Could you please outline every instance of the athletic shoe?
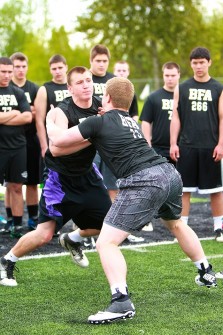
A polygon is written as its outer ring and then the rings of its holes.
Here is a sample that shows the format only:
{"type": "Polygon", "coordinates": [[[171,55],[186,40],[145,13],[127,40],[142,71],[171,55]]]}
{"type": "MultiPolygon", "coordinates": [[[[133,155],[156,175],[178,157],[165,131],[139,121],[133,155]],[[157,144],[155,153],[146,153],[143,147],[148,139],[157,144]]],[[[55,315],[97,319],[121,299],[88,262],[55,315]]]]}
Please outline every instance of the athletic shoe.
{"type": "Polygon", "coordinates": [[[12,225],[13,225],[13,221],[12,219],[5,222],[7,223],[4,225],[4,228],[0,229],[0,234],[2,235],[6,235],[11,233],[12,225]]]}
{"type": "Polygon", "coordinates": [[[218,271],[215,275],[216,278],[219,279],[223,279],[223,271],[219,272],[218,271]]]}
{"type": "Polygon", "coordinates": [[[9,286],[14,287],[12,286],[17,286],[17,283],[13,273],[15,269],[17,272],[18,270],[18,269],[15,265],[16,263],[9,260],[6,260],[3,256],[0,260],[0,284],[5,286],[9,286]]]}
{"type": "Polygon", "coordinates": [[[81,267],[86,268],[84,267],[88,267],[89,263],[89,262],[83,251],[81,247],[81,243],[72,241],[69,237],[67,232],[63,234],[61,234],[58,240],[60,245],[64,248],[69,251],[72,259],[74,263],[75,263],[81,267]]]}
{"type": "Polygon", "coordinates": [[[202,269],[197,271],[199,273],[195,278],[195,283],[200,286],[205,286],[208,288],[213,287],[217,287],[216,276],[214,272],[212,271],[212,267],[209,263],[209,267],[206,269],[205,270],[202,263],[202,269]]]}
{"type": "Polygon", "coordinates": [[[118,293],[112,296],[112,300],[110,306],[104,311],[100,311],[96,314],[94,315],[90,315],[88,318],[88,322],[92,324],[104,324],[109,323],[120,320],[128,319],[132,319],[135,314],[135,308],[128,295],[124,295],[119,292],[118,293]]]}
{"type": "Polygon", "coordinates": [[[11,231],[10,233],[10,237],[13,238],[19,238],[23,236],[22,229],[23,231],[23,227],[22,226],[18,226],[12,225],[11,231]]]}
{"type": "Polygon", "coordinates": [[[216,231],[215,229],[215,240],[218,242],[223,242],[223,234],[221,229],[217,229],[216,231]]]}
{"type": "Polygon", "coordinates": [[[149,223],[145,225],[142,229],[144,231],[152,232],[153,230],[153,226],[152,222],[149,222],[149,223]]]}
{"type": "Polygon", "coordinates": [[[2,216],[0,216],[0,224],[5,224],[3,225],[7,224],[7,220],[2,216]]]}
{"type": "Polygon", "coordinates": [[[29,218],[28,221],[28,227],[30,231],[35,230],[38,224],[38,218],[29,218]]]}
{"type": "Polygon", "coordinates": [[[144,238],[135,236],[130,234],[127,238],[126,240],[128,240],[128,242],[133,243],[139,243],[144,242],[144,238]]]}
{"type": "Polygon", "coordinates": [[[87,237],[89,238],[84,238],[83,243],[82,241],[84,249],[89,249],[87,250],[95,249],[96,247],[96,243],[94,237],[87,237]]]}

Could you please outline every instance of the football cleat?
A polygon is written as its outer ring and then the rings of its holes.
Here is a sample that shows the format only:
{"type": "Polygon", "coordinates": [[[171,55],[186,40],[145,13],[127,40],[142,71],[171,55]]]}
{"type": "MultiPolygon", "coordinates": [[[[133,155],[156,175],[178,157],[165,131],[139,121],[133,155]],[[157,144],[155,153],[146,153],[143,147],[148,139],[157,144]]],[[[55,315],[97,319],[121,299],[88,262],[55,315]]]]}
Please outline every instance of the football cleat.
{"type": "Polygon", "coordinates": [[[69,237],[67,232],[63,234],[61,234],[58,240],[60,245],[68,251],[70,251],[69,252],[74,263],[75,263],[81,267],[85,268],[89,266],[89,262],[83,251],[81,247],[81,243],[72,241],[69,237]]]}
{"type": "Polygon", "coordinates": [[[138,237],[130,234],[127,238],[127,241],[131,243],[140,243],[144,242],[144,238],[142,237],[138,237]]]}
{"type": "Polygon", "coordinates": [[[218,271],[215,275],[216,278],[219,279],[223,279],[223,271],[219,272],[218,271]]]}
{"type": "Polygon", "coordinates": [[[216,231],[215,229],[215,240],[218,242],[223,242],[223,234],[221,229],[217,229],[216,231]]]}
{"type": "Polygon", "coordinates": [[[38,218],[29,218],[28,221],[28,227],[30,231],[35,230],[37,228],[38,222],[38,218]]]}
{"type": "Polygon", "coordinates": [[[18,226],[12,225],[11,231],[10,233],[10,237],[13,238],[19,238],[23,236],[23,231],[22,233],[23,228],[22,226],[18,226]]]}
{"type": "Polygon", "coordinates": [[[90,315],[87,321],[91,324],[103,324],[110,323],[116,321],[130,319],[132,319],[135,314],[135,308],[128,295],[124,295],[119,292],[117,294],[113,295],[111,303],[109,307],[104,311],[100,311],[94,315],[90,315]]]}
{"type": "Polygon", "coordinates": [[[18,269],[15,265],[16,263],[9,260],[6,260],[3,256],[0,260],[0,284],[5,286],[9,286],[13,287],[18,285],[14,276],[14,270],[18,271],[18,269]]]}
{"type": "Polygon", "coordinates": [[[199,273],[195,278],[195,283],[199,286],[205,286],[208,288],[213,287],[217,287],[216,276],[214,272],[212,271],[212,267],[209,263],[209,267],[206,269],[205,270],[203,265],[202,263],[202,267],[201,271],[199,268],[198,273],[199,273]]]}

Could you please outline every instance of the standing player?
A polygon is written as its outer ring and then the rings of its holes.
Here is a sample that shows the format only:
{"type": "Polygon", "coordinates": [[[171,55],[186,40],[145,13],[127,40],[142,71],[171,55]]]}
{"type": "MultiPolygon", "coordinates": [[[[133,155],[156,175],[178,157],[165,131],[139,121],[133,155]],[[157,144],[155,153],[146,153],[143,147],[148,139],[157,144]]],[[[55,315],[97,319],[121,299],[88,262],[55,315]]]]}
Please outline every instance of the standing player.
{"type": "MultiPolygon", "coordinates": [[[[39,206],[39,222],[37,229],[24,235],[0,262],[0,269],[1,273],[0,284],[7,286],[18,286],[13,273],[15,268],[16,261],[21,257],[45,244],[51,240],[55,231],[57,231],[71,219],[80,228],[68,234],[60,234],[59,241],[62,246],[69,251],[74,262],[82,267],[87,267],[89,263],[81,248],[81,242],[85,237],[98,235],[102,226],[103,220],[111,205],[111,202],[106,189],[103,184],[101,177],[92,165],[92,162],[95,155],[95,148],[87,141],[82,145],[75,145],[67,146],[62,149],[50,145],[51,151],[47,150],[45,157],[46,168],[44,174],[44,185],[39,206]],[[81,148],[81,152],[73,153],[81,148]]],[[[92,76],[89,70],[83,67],[75,67],[68,72],[68,88],[72,97],[66,98],[60,103],[56,109],[57,113],[57,118],[56,122],[62,127],[67,128],[78,124],[91,115],[96,115],[101,106],[101,101],[92,96],[93,92],[93,87],[92,76]]]]}
{"type": "Polygon", "coordinates": [[[179,82],[180,74],[180,68],[178,64],[173,62],[167,62],[162,66],[163,78],[164,83],[163,87],[150,94],[146,100],[141,113],[140,118],[142,122],[142,132],[148,143],[159,154],[167,158],[171,163],[176,163],[170,157],[170,123],[173,111],[173,93],[176,86],[179,82]]]}
{"type": "Polygon", "coordinates": [[[45,124],[46,120],[46,116],[52,104],[55,107],[65,98],[69,96],[69,92],[67,88],[67,76],[66,74],[68,69],[66,59],[61,55],[56,54],[50,58],[49,63],[50,68],[50,72],[52,75],[52,80],[43,84],[44,85],[39,88],[35,102],[36,116],[36,123],[37,131],[40,142],[42,156],[44,159],[45,153],[48,147],[48,142],[46,132],[45,124]]]}
{"type": "Polygon", "coordinates": [[[8,57],[0,57],[0,96],[1,100],[0,113],[0,180],[2,184],[5,180],[10,196],[10,205],[12,214],[13,224],[11,231],[11,236],[16,238],[21,236],[22,232],[22,221],[24,205],[23,202],[22,186],[27,180],[26,148],[25,125],[31,123],[32,117],[30,106],[23,90],[10,84],[13,74],[13,63],[8,57]]]}
{"type": "MultiPolygon", "coordinates": [[[[122,61],[118,61],[115,63],[113,72],[115,76],[120,77],[128,78],[130,74],[130,70],[129,65],[126,61],[120,60],[122,61]]],[[[138,106],[136,94],[135,93],[131,104],[131,105],[129,109],[129,114],[137,123],[138,121],[138,106]]]]}
{"type": "MultiPolygon", "coordinates": [[[[28,214],[28,225],[29,229],[35,229],[37,225],[38,217],[38,185],[40,182],[40,146],[35,123],[35,113],[34,103],[38,90],[38,86],[34,83],[26,79],[28,68],[28,60],[27,56],[20,52],[15,52],[10,58],[12,61],[14,66],[12,79],[11,84],[21,88],[24,91],[31,108],[32,114],[32,123],[26,127],[25,136],[26,134],[27,150],[27,170],[28,176],[26,184],[26,202],[28,214]]],[[[6,210],[7,212],[7,205],[6,210]]]]}
{"type": "Polygon", "coordinates": [[[177,169],[181,174],[183,182],[183,202],[182,215],[187,222],[189,216],[191,192],[197,191],[201,194],[210,194],[211,206],[214,224],[214,229],[216,237],[216,241],[223,242],[222,226],[223,220],[223,197],[222,172],[221,163],[223,155],[223,86],[209,75],[209,68],[211,64],[210,52],[206,48],[200,47],[193,49],[190,55],[190,64],[194,74],[194,77],[184,82],[175,89],[174,96],[174,107],[170,130],[171,143],[170,154],[172,159],[177,162],[177,169]]]}
{"type": "Polygon", "coordinates": [[[210,266],[197,236],[191,228],[180,220],[181,209],[182,182],[179,174],[173,165],[167,162],[166,158],[159,155],[148,145],[135,121],[129,116],[128,112],[134,93],[134,88],[131,82],[125,78],[111,78],[106,85],[106,90],[101,103],[106,113],[100,117],[90,117],[80,124],[67,130],[63,130],[54,124],[55,113],[51,112],[47,118],[47,129],[49,137],[55,145],[62,146],[70,144],[79,143],[85,139],[89,139],[98,150],[102,157],[119,179],[119,192],[104,221],[102,229],[96,244],[104,271],[111,289],[112,299],[108,308],[88,317],[88,321],[93,324],[99,324],[133,317],[135,313],[135,308],[129,297],[126,279],[127,271],[127,265],[119,247],[120,243],[131,233],[139,230],[156,215],[158,214],[166,226],[177,238],[180,246],[184,252],[194,263],[198,270],[196,281],[199,286],[213,287],[217,286],[215,275],[210,266]]]}

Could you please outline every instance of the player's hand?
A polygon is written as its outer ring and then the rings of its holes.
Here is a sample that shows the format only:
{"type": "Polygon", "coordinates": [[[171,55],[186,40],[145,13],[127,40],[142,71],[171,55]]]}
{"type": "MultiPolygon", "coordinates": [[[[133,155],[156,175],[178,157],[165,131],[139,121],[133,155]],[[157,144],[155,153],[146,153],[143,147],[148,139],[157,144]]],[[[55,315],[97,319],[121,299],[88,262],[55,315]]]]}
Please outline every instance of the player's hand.
{"type": "Polygon", "coordinates": [[[178,145],[171,145],[170,150],[170,156],[173,161],[177,162],[180,156],[179,152],[179,148],[178,145]]]}
{"type": "Polygon", "coordinates": [[[213,155],[214,161],[216,162],[220,161],[223,157],[223,147],[219,145],[218,145],[214,148],[213,155]]]}
{"type": "Polygon", "coordinates": [[[106,111],[102,108],[104,107],[98,107],[98,113],[99,115],[103,115],[105,112],[106,111]]]}

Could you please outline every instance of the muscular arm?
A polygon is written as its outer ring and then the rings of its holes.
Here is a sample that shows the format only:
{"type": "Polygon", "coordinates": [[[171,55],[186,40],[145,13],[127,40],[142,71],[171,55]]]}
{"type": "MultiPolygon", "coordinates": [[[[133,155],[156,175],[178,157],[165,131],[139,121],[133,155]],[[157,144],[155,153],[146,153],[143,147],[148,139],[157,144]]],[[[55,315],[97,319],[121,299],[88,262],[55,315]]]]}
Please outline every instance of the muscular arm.
{"type": "Polygon", "coordinates": [[[43,158],[48,147],[47,137],[45,123],[46,118],[47,100],[47,94],[46,90],[44,86],[41,86],[38,91],[37,94],[34,105],[34,107],[36,111],[36,124],[37,132],[40,143],[42,155],[43,158]]]}
{"type": "Polygon", "coordinates": [[[150,146],[151,146],[152,130],[152,124],[146,121],[142,121],[142,124],[141,125],[143,134],[149,145],[150,146]]]}
{"type": "Polygon", "coordinates": [[[0,113],[0,124],[7,124],[7,122],[8,122],[14,118],[21,113],[17,110],[12,110],[10,111],[5,113],[3,112],[0,113]]]}
{"type": "MultiPolygon", "coordinates": [[[[87,141],[81,141],[81,143],[72,143],[72,142],[65,144],[67,143],[62,143],[62,145],[61,146],[56,143],[54,138],[53,142],[51,138],[49,135],[50,141],[50,150],[53,156],[69,155],[70,154],[81,150],[91,145],[91,143],[87,141]]],[[[60,137],[62,129],[64,129],[64,130],[68,128],[68,119],[60,108],[54,108],[56,109],[51,109],[47,116],[47,131],[48,133],[48,128],[49,118],[57,128],[57,130],[54,130],[57,132],[56,138],[59,134],[59,138],[60,137]],[[57,131],[59,130],[59,133],[57,131]]]]}
{"type": "Polygon", "coordinates": [[[24,125],[32,122],[32,116],[31,112],[27,111],[26,111],[22,113],[18,112],[20,113],[18,114],[13,118],[4,123],[5,125],[16,126],[24,125]]]}
{"type": "Polygon", "coordinates": [[[173,112],[171,121],[170,126],[170,157],[176,162],[179,157],[179,148],[177,144],[178,138],[180,131],[181,125],[179,117],[178,109],[179,97],[179,86],[176,86],[174,93],[173,106],[173,112]]]}
{"type": "Polygon", "coordinates": [[[219,121],[219,136],[218,143],[214,150],[213,155],[213,157],[216,162],[222,159],[223,157],[223,91],[219,99],[218,109],[219,121]]]}

